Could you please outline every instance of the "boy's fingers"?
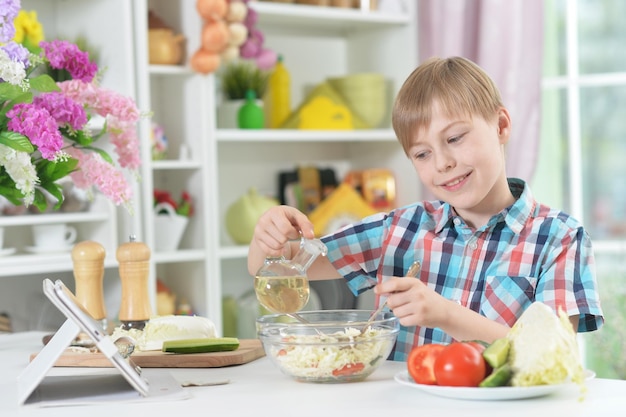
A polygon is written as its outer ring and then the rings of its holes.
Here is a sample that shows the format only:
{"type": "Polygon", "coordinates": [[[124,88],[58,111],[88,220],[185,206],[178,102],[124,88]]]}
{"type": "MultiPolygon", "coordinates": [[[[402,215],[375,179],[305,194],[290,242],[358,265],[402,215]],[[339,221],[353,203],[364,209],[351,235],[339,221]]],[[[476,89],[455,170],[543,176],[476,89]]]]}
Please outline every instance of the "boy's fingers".
{"type": "Polygon", "coordinates": [[[292,210],[287,213],[287,217],[291,223],[299,232],[297,236],[290,236],[290,238],[298,238],[301,233],[303,238],[311,239],[315,237],[313,228],[313,224],[309,221],[308,217],[299,211],[297,210],[292,210]]]}

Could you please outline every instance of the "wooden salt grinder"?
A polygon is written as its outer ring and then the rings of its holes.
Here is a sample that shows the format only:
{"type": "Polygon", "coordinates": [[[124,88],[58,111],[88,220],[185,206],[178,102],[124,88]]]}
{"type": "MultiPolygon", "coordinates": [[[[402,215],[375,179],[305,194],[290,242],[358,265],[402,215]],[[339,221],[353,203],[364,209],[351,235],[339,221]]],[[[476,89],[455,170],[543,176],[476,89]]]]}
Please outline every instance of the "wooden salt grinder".
{"type": "Polygon", "coordinates": [[[122,328],[127,329],[136,328],[142,330],[149,319],[151,315],[150,301],[148,291],[148,286],[150,249],[143,243],[134,241],[133,236],[130,241],[119,246],[116,253],[116,257],[119,264],[119,270],[122,287],[122,297],[119,315],[119,319],[122,324],[122,328]]]}
{"type": "Polygon", "coordinates": [[[103,328],[106,328],[106,311],[104,303],[103,290],[104,263],[105,253],[104,247],[98,243],[93,241],[84,241],[78,243],[73,247],[71,255],[73,263],[73,272],[75,280],[75,285],[76,297],[81,304],[94,319],[102,323],[103,328]]]}

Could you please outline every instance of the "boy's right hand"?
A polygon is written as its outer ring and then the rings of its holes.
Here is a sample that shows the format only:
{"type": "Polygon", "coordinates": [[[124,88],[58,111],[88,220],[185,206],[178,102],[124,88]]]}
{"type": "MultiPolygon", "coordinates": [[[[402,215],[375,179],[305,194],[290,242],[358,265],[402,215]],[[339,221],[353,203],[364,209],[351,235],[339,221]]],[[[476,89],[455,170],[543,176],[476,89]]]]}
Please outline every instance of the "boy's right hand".
{"type": "Polygon", "coordinates": [[[267,256],[280,256],[284,254],[285,247],[288,241],[298,239],[302,237],[309,239],[315,238],[313,226],[305,214],[293,207],[285,205],[280,205],[269,209],[262,215],[256,224],[252,241],[250,245],[267,256]]]}

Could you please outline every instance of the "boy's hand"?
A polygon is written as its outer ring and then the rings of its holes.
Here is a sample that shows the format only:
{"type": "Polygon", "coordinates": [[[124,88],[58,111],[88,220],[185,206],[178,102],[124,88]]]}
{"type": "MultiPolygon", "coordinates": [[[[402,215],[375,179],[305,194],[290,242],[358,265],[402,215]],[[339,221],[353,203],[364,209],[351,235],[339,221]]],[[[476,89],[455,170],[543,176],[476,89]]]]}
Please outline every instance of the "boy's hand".
{"type": "Polygon", "coordinates": [[[447,306],[449,301],[428,287],[421,280],[411,277],[400,278],[396,277],[376,286],[374,290],[376,294],[387,295],[387,304],[403,326],[410,326],[439,327],[446,317],[447,306]]]}
{"type": "Polygon", "coordinates": [[[282,255],[288,241],[300,238],[301,236],[308,239],[312,239],[315,237],[313,229],[313,225],[304,214],[297,209],[290,206],[282,205],[271,208],[262,215],[255,227],[252,243],[259,250],[269,256],[278,256],[282,255]]]}
{"type": "Polygon", "coordinates": [[[378,285],[374,288],[375,293],[388,295],[387,304],[403,326],[418,326],[432,328],[440,328],[455,340],[482,340],[490,343],[494,340],[505,336],[509,330],[508,326],[501,324],[467,308],[456,302],[442,296],[424,284],[421,280],[409,277],[400,278],[394,277],[385,282],[378,285]]]}

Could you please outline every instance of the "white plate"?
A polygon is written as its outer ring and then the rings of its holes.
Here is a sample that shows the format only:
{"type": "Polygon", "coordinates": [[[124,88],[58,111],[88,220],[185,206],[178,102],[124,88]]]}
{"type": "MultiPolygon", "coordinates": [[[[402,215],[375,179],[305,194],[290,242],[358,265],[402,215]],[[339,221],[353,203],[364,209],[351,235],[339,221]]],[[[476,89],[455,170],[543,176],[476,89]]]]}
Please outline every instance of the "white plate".
{"type": "MultiPolygon", "coordinates": [[[[415,383],[408,373],[408,371],[403,371],[396,374],[394,379],[401,384],[415,388],[429,394],[449,398],[468,400],[503,400],[522,399],[539,397],[548,395],[568,386],[576,386],[572,383],[567,383],[555,385],[547,385],[524,387],[495,387],[491,388],[465,387],[453,387],[419,384],[415,383]]],[[[586,369],[584,375],[586,381],[595,377],[595,372],[586,369]]]]}
{"type": "Polygon", "coordinates": [[[0,249],[0,256],[8,256],[13,254],[16,252],[16,248],[2,248],[4,249],[0,249]]]}
{"type": "Polygon", "coordinates": [[[24,248],[28,252],[34,254],[47,254],[64,253],[68,252],[72,250],[73,246],[46,247],[29,246],[24,248]]]}

